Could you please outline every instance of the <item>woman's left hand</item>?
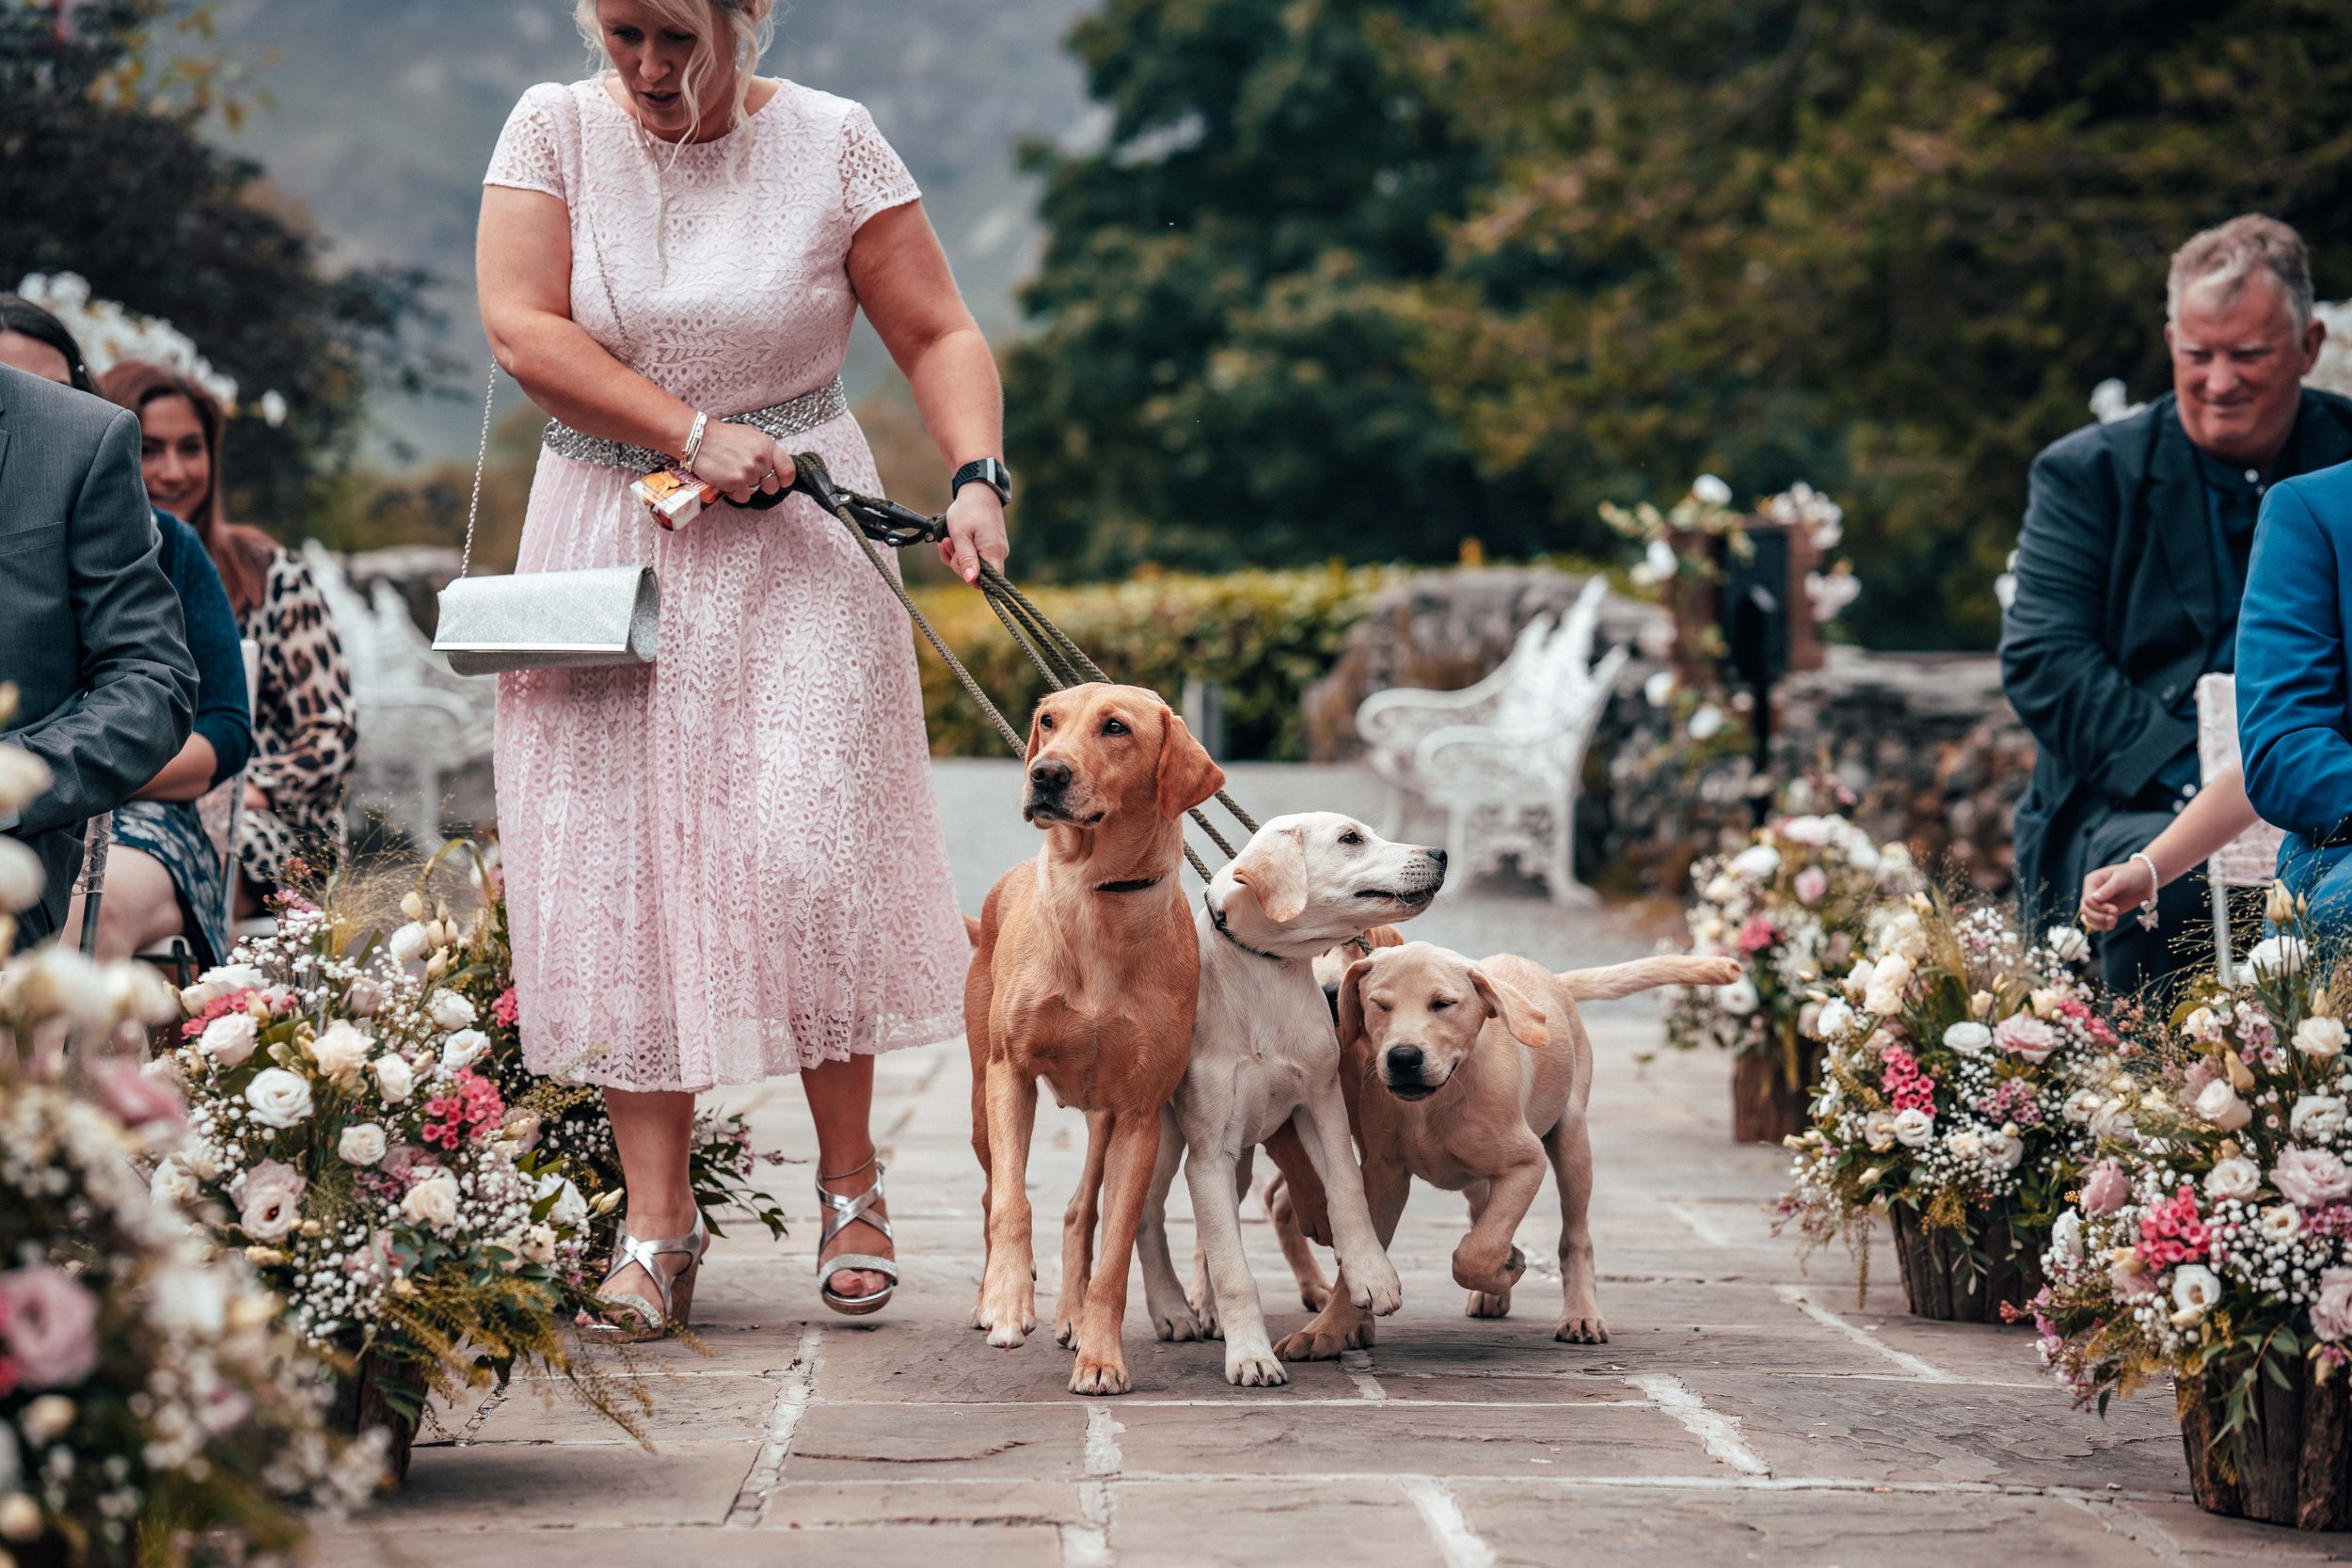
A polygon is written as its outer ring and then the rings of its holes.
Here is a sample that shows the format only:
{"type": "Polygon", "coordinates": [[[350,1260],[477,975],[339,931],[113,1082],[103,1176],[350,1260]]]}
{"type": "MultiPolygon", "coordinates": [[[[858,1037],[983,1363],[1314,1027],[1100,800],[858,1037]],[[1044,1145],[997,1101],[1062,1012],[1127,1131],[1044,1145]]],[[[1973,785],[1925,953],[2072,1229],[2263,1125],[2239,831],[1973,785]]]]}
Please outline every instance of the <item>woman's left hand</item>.
{"type": "Polygon", "coordinates": [[[1009,542],[1003,504],[993,491],[983,483],[965,483],[946,514],[950,536],[939,545],[940,557],[966,584],[977,586],[981,561],[1001,571],[1009,556],[1009,542]]]}

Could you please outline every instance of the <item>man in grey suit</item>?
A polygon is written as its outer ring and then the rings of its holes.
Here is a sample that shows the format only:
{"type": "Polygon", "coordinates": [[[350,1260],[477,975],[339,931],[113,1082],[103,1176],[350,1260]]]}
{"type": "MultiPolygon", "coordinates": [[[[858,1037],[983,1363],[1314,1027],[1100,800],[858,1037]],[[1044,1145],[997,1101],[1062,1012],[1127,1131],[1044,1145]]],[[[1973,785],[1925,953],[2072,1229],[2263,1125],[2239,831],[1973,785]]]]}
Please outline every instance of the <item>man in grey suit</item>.
{"type": "MultiPolygon", "coordinates": [[[[2085,875],[2143,850],[2199,789],[2194,687],[2201,674],[2234,671],[2239,611],[2262,497],[2274,483],[2352,459],[2352,402],[2301,386],[2323,342],[2303,243],[2284,223],[2249,214],[2193,237],[2172,259],[2167,329],[2175,389],[2134,416],[2079,430],[2037,457],[2000,648],[2005,691],[2040,747],[2036,769],[2014,820],[2016,873],[2032,930],[2074,920],[2085,875]]],[[[2129,914],[2096,941],[2103,978],[2122,995],[2204,960],[2196,942],[2208,899],[2201,868],[2164,888],[2152,929],[2129,914]]]]}
{"type": "Polygon", "coordinates": [[[135,415],[97,398],[0,365],[0,679],[20,689],[8,739],[46,762],[53,778],[48,791],[1,830],[29,846],[41,860],[47,879],[42,902],[21,916],[16,945],[25,946],[57,931],[80,864],[84,824],[133,797],[176,754],[191,729],[197,682],[178,600],[158,561],[159,538],[141,479],[139,425],[135,415]]]}

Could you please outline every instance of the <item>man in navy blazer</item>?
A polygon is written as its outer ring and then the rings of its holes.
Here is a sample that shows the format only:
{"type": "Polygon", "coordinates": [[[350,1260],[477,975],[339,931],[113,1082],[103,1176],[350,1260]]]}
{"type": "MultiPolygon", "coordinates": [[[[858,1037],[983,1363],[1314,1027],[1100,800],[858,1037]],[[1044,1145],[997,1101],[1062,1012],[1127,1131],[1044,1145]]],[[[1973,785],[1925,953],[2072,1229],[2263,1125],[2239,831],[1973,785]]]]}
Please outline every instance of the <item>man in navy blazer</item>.
{"type": "Polygon", "coordinates": [[[2347,640],[2352,640],[2352,462],[2275,486],[2265,501],[2241,623],[2237,693],[2247,792],[2259,816],[2289,832],[2280,857],[2280,875],[2292,890],[2312,898],[2313,924],[2341,929],[2352,911],[2352,870],[2344,863],[2352,846],[2352,676],[2347,670],[2347,640]]]}
{"type": "MultiPolygon", "coordinates": [[[[2194,237],[2174,256],[2167,293],[2174,390],[2136,416],[2081,430],[2055,443],[2036,459],[2000,652],[2006,695],[2039,743],[2037,768],[2015,817],[2016,871],[2031,930],[2074,917],[2089,871],[2131,862],[2199,789],[2194,692],[2200,675],[2239,669],[2241,605],[2262,497],[2279,481],[2352,460],[2352,401],[2301,387],[2322,342],[2303,245],[2291,229],[2269,218],[2247,215],[2194,237]]],[[[2163,889],[2153,930],[2128,917],[2095,940],[2106,985],[2122,995],[2204,960],[2197,946],[2207,897],[2201,868],[2163,889]]]]}

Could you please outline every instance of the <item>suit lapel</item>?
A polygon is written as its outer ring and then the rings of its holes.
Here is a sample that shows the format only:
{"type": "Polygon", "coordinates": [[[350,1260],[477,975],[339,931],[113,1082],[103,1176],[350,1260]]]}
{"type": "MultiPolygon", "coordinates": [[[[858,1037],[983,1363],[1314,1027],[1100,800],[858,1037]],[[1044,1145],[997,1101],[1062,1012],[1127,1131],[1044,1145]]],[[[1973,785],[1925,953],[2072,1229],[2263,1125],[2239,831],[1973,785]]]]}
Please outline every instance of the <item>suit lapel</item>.
{"type": "Polygon", "coordinates": [[[7,521],[5,499],[8,493],[7,483],[7,467],[9,436],[7,426],[8,404],[5,378],[0,378],[0,527],[5,527],[7,521]]]}
{"type": "Polygon", "coordinates": [[[2145,493],[2150,528],[2155,535],[2181,602],[2201,635],[2210,641],[2220,624],[2218,568],[2214,559],[2206,496],[2191,445],[2169,399],[2157,420],[2145,493]]]}

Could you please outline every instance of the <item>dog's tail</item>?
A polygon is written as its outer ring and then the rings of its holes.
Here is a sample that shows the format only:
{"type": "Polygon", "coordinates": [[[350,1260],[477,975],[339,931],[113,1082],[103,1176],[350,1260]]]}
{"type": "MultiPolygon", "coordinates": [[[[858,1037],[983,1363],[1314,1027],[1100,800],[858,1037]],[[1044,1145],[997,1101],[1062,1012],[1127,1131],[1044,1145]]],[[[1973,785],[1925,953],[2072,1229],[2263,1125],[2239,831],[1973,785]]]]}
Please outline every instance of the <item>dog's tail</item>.
{"type": "Polygon", "coordinates": [[[1574,1001],[1613,1000],[1660,987],[1728,985],[1740,977],[1742,966],[1729,958],[1683,955],[1662,955],[1612,966],[1565,973],[1558,976],[1574,1001]]]}

